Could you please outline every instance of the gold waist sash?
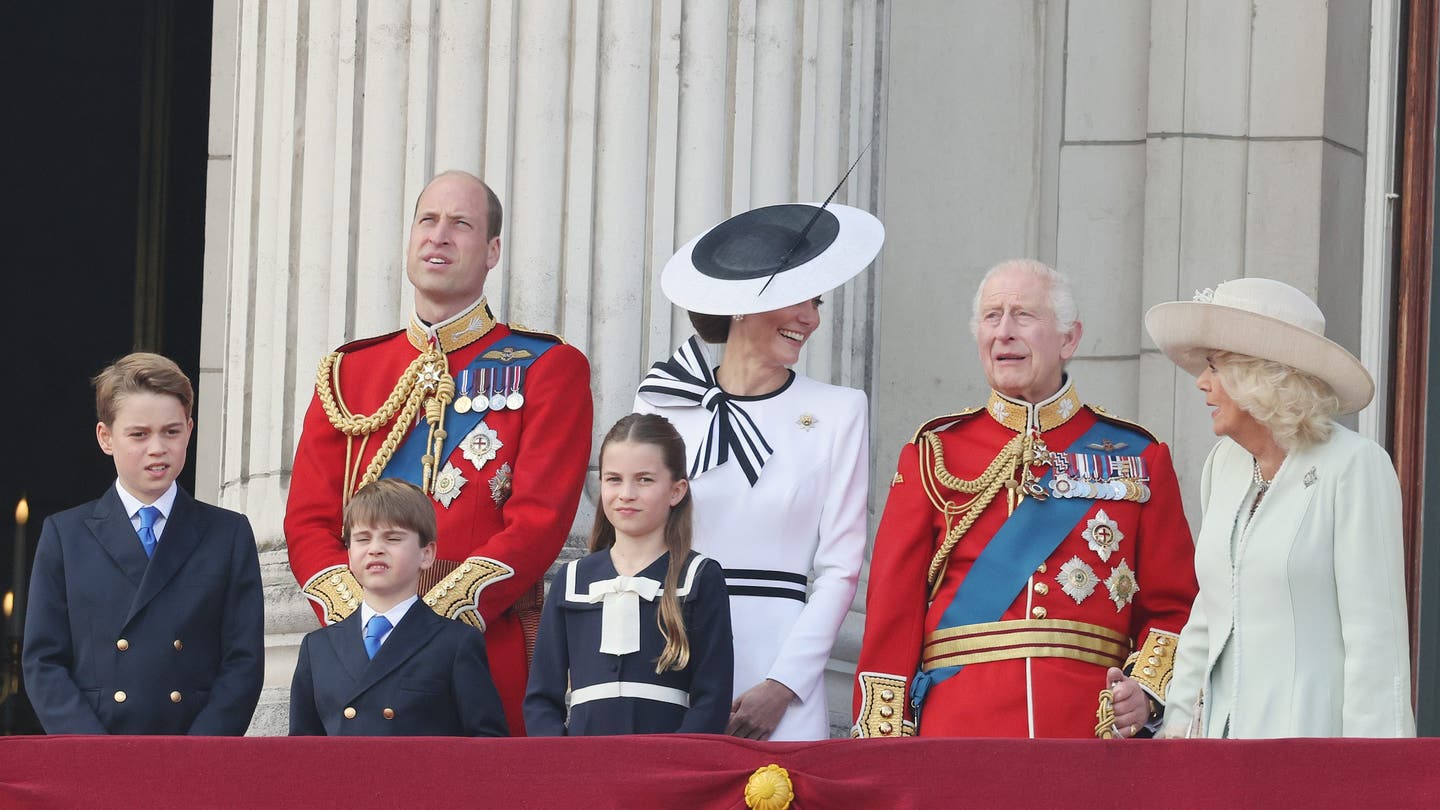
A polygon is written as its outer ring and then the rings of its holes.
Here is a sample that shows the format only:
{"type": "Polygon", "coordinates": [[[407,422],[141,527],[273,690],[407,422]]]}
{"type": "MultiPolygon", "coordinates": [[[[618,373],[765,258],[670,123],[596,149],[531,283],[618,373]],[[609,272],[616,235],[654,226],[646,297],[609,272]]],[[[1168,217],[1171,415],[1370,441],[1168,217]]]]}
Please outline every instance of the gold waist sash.
{"type": "Polygon", "coordinates": [[[927,671],[947,667],[1024,658],[1055,657],[1072,659],[1104,666],[1122,666],[1132,646],[1128,637],[1109,628],[1082,622],[1052,619],[1026,619],[974,624],[940,630],[928,635],[923,651],[921,669],[927,671]]]}

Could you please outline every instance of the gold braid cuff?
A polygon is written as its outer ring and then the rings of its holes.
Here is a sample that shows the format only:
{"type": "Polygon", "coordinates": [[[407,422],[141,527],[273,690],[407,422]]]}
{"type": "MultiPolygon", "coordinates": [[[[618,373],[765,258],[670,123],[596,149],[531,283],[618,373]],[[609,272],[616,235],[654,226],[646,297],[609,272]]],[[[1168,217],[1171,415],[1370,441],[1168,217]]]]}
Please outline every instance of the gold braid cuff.
{"type": "Polygon", "coordinates": [[[1165,704],[1168,687],[1173,675],[1175,657],[1179,638],[1177,634],[1162,630],[1151,629],[1138,649],[1128,657],[1123,670],[1161,705],[1165,704]]]}
{"type": "Polygon", "coordinates": [[[436,344],[425,349],[411,362],[379,409],[369,416],[352,414],[341,405],[339,375],[342,352],[332,352],[322,359],[317,371],[316,392],[330,424],[352,441],[358,437],[367,438],[388,424],[392,424],[389,432],[354,489],[342,493],[345,503],[353,492],[378,479],[422,409],[430,432],[423,458],[423,491],[432,495],[438,454],[446,435],[443,424],[446,407],[454,397],[455,390],[445,354],[436,344]]]}
{"type": "Polygon", "coordinates": [[[472,556],[463,561],[447,576],[425,594],[422,601],[440,616],[464,622],[484,632],[486,625],[478,610],[478,603],[482,590],[491,584],[513,577],[514,570],[500,562],[489,558],[472,556]]]}
{"type": "Polygon", "coordinates": [[[301,589],[305,597],[320,605],[324,611],[326,624],[334,624],[346,618],[359,607],[364,591],[347,566],[336,565],[322,570],[310,578],[301,589]]]}
{"type": "Polygon", "coordinates": [[[851,734],[854,738],[915,736],[915,725],[903,719],[907,679],[901,676],[886,673],[860,672],[857,676],[861,692],[860,709],[851,734]]]}

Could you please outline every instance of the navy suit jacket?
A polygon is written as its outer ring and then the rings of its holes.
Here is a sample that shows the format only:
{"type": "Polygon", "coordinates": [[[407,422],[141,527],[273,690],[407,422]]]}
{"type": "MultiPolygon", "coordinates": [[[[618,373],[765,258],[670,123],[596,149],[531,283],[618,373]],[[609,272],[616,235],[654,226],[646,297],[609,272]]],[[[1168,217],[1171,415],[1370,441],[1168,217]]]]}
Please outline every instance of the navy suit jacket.
{"type": "Polygon", "coordinates": [[[489,672],[483,633],[464,624],[440,616],[417,600],[391,632],[372,661],[365,649],[359,609],[341,622],[310,632],[303,640],[291,688],[290,735],[437,736],[507,736],[507,728],[500,699],[489,672]]]}
{"type": "Polygon", "coordinates": [[[243,515],[196,501],[180,489],[152,559],[148,558],[113,485],[97,500],[49,517],[44,523],[31,579],[23,653],[24,684],[47,733],[242,735],[250,723],[262,687],[264,638],[263,597],[257,551],[250,523],[243,515]]]}

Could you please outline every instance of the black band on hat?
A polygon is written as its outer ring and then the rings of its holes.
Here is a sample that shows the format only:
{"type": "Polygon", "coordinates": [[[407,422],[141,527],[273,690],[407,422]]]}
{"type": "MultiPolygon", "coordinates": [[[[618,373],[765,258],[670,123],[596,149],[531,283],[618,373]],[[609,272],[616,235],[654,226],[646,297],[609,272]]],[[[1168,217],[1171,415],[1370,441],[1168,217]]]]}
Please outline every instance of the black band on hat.
{"type": "Polygon", "coordinates": [[[722,280],[748,280],[772,275],[801,265],[824,252],[838,238],[840,227],[839,221],[830,211],[803,204],[783,204],[756,209],[737,215],[716,226],[696,243],[690,258],[696,270],[709,277],[722,280]],[[801,234],[813,218],[814,222],[801,240],[801,234]]]}

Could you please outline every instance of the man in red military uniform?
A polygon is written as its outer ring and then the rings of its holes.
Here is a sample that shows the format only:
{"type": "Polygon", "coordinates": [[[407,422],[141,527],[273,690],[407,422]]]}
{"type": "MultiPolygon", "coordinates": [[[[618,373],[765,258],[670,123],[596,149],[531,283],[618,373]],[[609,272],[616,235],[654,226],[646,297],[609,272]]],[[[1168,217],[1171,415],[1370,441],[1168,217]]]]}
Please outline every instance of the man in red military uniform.
{"type": "Polygon", "coordinates": [[[574,519],[590,451],[592,411],[588,364],[583,354],[554,337],[496,323],[483,297],[484,282],[500,256],[501,206],[491,190],[478,177],[449,171],[434,178],[418,198],[407,251],[406,273],[415,291],[415,312],[406,330],[345,345],[322,361],[294,461],[285,526],[291,569],[323,624],[338,622],[357,608],[363,592],[348,570],[340,537],[343,505],[362,486],[380,477],[406,478],[430,495],[438,517],[437,560],[420,582],[420,598],[440,615],[465,622],[485,633],[490,666],[512,734],[523,734],[522,700],[540,607],[542,576],[560,552],[574,519]]]}
{"type": "Polygon", "coordinates": [[[1134,737],[1162,712],[1177,640],[1196,592],[1192,542],[1168,448],[1142,429],[1081,403],[1063,367],[1076,351],[1082,331],[1066,279],[1038,261],[1006,261],[989,271],[976,298],[972,327],[992,394],[986,407],[929,421],[903,449],[875,541],[854,699],[855,736],[1088,737],[1092,735],[1134,737]]]}

